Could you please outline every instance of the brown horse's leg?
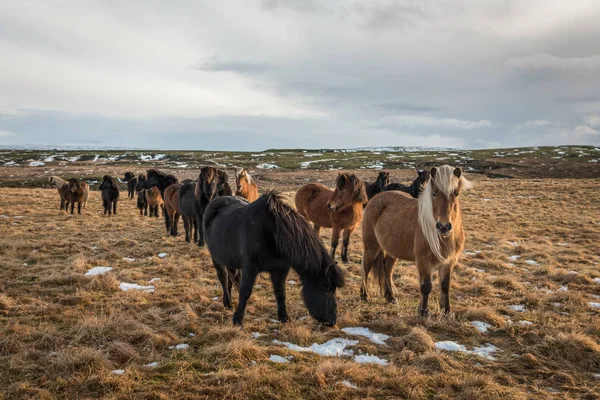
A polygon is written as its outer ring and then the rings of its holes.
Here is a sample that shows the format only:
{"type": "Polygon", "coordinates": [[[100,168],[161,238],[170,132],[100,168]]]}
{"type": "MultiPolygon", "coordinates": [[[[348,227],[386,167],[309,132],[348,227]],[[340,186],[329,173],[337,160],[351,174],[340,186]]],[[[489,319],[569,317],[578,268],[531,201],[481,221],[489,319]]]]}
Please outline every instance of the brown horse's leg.
{"type": "Polygon", "coordinates": [[[333,225],[332,229],[332,233],[331,246],[330,255],[333,260],[335,260],[335,255],[336,249],[338,245],[341,231],[340,227],[333,225]]]}
{"type": "Polygon", "coordinates": [[[450,313],[450,300],[449,296],[450,282],[450,278],[453,265],[449,264],[445,264],[440,267],[439,271],[440,289],[440,309],[445,313],[450,313]]]}
{"type": "Polygon", "coordinates": [[[350,239],[350,237],[353,232],[355,228],[356,227],[352,227],[345,229],[343,233],[343,242],[341,252],[341,258],[343,263],[348,263],[348,247],[350,239]]]}
{"type": "Polygon", "coordinates": [[[391,304],[395,304],[396,300],[394,296],[393,291],[392,275],[394,264],[395,266],[396,259],[386,255],[383,261],[384,265],[385,290],[384,291],[386,300],[391,304]]]}
{"type": "Polygon", "coordinates": [[[318,236],[320,234],[321,226],[320,226],[316,224],[314,224],[313,227],[314,229],[318,236]]]}
{"type": "Polygon", "coordinates": [[[367,291],[368,283],[368,277],[371,270],[373,266],[373,263],[379,251],[379,248],[370,247],[366,243],[365,246],[362,259],[361,272],[362,279],[360,292],[361,300],[366,301],[368,300],[368,289],[367,291]]]}
{"type": "Polygon", "coordinates": [[[431,275],[429,270],[429,266],[424,266],[418,265],[419,276],[420,282],[420,293],[419,314],[424,317],[429,315],[428,306],[429,295],[432,288],[431,279],[431,275]]]}

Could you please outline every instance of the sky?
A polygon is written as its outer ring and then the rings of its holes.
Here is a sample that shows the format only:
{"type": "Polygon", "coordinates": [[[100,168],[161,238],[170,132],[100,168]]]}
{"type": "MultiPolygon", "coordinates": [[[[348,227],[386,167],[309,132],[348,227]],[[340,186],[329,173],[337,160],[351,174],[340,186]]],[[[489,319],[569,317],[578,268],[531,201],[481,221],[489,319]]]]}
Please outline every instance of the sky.
{"type": "Polygon", "coordinates": [[[104,146],[166,149],[257,150],[272,148],[346,148],[372,146],[433,146],[471,149],[573,144],[600,146],[600,3],[596,0],[400,0],[396,1],[316,0],[125,1],[1,0],[0,9],[0,145],[104,146]]]}

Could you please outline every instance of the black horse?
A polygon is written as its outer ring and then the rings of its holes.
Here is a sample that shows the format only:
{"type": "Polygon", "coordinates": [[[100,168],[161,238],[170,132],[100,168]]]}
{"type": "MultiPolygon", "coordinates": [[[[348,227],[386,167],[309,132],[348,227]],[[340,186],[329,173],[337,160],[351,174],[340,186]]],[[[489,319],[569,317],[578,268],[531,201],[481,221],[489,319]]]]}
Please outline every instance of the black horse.
{"type": "Polygon", "coordinates": [[[132,172],[126,172],[124,176],[123,182],[127,182],[128,194],[128,199],[133,199],[135,196],[136,189],[138,181],[138,180],[132,172]]]}
{"type": "Polygon", "coordinates": [[[202,225],[202,219],[206,208],[211,200],[218,195],[219,172],[215,167],[201,167],[198,179],[195,183],[183,183],[179,189],[179,207],[184,224],[185,236],[185,240],[189,243],[193,234],[193,239],[200,246],[204,246],[204,239],[202,225]]]}
{"type": "Polygon", "coordinates": [[[284,202],[277,193],[270,192],[251,203],[238,197],[221,197],[213,200],[208,206],[204,215],[203,223],[207,246],[223,290],[223,305],[231,309],[231,287],[234,282],[239,289],[239,304],[233,316],[233,324],[240,325],[243,321],[246,304],[251,294],[257,276],[261,271],[270,273],[278,308],[278,319],[282,322],[288,321],[285,300],[285,281],[291,266],[298,274],[302,282],[302,297],[309,312],[317,321],[331,326],[336,323],[337,317],[336,289],[344,286],[344,277],[341,270],[330,256],[319,237],[306,220],[284,202]]]}
{"type": "Polygon", "coordinates": [[[229,184],[228,183],[228,176],[226,172],[222,170],[217,170],[218,177],[217,190],[217,194],[219,197],[226,196],[232,196],[233,194],[232,190],[229,184]]]}
{"type": "Polygon", "coordinates": [[[383,191],[384,187],[389,184],[389,172],[380,171],[377,178],[374,183],[365,182],[367,196],[369,200],[374,196],[379,193],[383,191]]]}
{"type": "Polygon", "coordinates": [[[144,174],[140,174],[137,179],[137,184],[135,189],[137,193],[137,207],[140,211],[140,215],[148,216],[148,202],[146,196],[146,178],[144,174]]]}
{"type": "Polygon", "coordinates": [[[117,202],[119,198],[119,189],[117,181],[112,177],[108,175],[105,175],[99,189],[102,193],[102,197],[104,212],[105,216],[108,212],[109,215],[114,214],[116,215],[117,202]]]}
{"type": "Polygon", "coordinates": [[[417,170],[418,176],[409,186],[398,183],[393,183],[388,185],[383,188],[383,191],[387,191],[394,190],[401,191],[405,192],[409,194],[414,198],[418,198],[420,194],[424,189],[429,179],[430,172],[427,170],[417,170]]]}
{"type": "MultiPolygon", "coordinates": [[[[164,201],[164,192],[167,187],[174,183],[178,183],[178,179],[173,175],[164,173],[164,172],[155,169],[151,169],[147,171],[147,179],[145,183],[144,188],[149,189],[155,186],[158,187],[161,193],[161,197],[162,197],[164,201]]],[[[168,233],[171,229],[171,222],[168,213],[163,210],[164,222],[168,233]]]]}

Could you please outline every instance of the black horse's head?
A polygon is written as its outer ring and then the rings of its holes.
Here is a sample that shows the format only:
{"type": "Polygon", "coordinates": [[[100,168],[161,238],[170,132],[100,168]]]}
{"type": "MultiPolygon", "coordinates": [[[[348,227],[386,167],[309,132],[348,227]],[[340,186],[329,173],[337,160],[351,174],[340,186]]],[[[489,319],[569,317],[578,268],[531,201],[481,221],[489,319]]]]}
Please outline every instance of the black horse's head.
{"type": "Polygon", "coordinates": [[[174,183],[178,183],[178,179],[174,176],[155,169],[151,169],[147,171],[147,179],[144,188],[149,189],[155,186],[158,187],[161,193],[169,186],[174,183]]]}
{"type": "Polygon", "coordinates": [[[70,178],[69,181],[69,189],[71,193],[76,193],[81,190],[81,184],[79,180],[75,178],[70,178]]]}
{"type": "Polygon", "coordinates": [[[126,172],[124,176],[123,182],[128,182],[129,180],[134,178],[136,176],[131,172],[126,172]]]}
{"type": "Polygon", "coordinates": [[[219,177],[218,170],[213,167],[202,167],[200,171],[198,180],[197,181],[197,186],[196,193],[199,197],[205,197],[209,202],[216,196],[218,191],[219,177]],[[198,193],[198,189],[200,189],[200,193],[198,193]]]}
{"type": "Polygon", "coordinates": [[[141,174],[138,177],[138,182],[136,186],[136,191],[140,192],[139,191],[146,188],[146,179],[145,175],[141,174]]]}
{"type": "Polygon", "coordinates": [[[117,188],[117,184],[115,179],[109,175],[105,175],[103,178],[103,181],[100,186],[99,189],[100,190],[117,188]]]}
{"type": "Polygon", "coordinates": [[[336,262],[327,267],[319,276],[305,276],[302,282],[302,295],[306,306],[311,316],[319,322],[329,326],[335,325],[337,321],[337,312],[336,289],[344,286],[344,275],[336,262]]]}
{"type": "Polygon", "coordinates": [[[389,172],[382,171],[380,172],[379,172],[376,183],[377,183],[377,187],[381,190],[386,186],[389,184],[389,172]]]}

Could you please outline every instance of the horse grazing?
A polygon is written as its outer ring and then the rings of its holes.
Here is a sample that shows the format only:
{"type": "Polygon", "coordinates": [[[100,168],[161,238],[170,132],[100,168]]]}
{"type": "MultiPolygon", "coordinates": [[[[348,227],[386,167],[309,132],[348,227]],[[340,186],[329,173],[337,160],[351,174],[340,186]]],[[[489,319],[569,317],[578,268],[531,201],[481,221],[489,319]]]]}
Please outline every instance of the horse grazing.
{"type": "Polygon", "coordinates": [[[309,221],[313,222],[315,231],[319,233],[321,227],[332,228],[331,257],[334,258],[340,235],[343,229],[343,245],[341,251],[341,258],[344,263],[348,262],[347,252],[351,234],[361,220],[363,212],[363,206],[368,200],[363,182],[356,176],[352,174],[338,174],[336,181],[336,187],[333,191],[321,184],[307,184],[299,189],[295,198],[296,207],[299,213],[309,221]]]}
{"type": "Polygon", "coordinates": [[[78,205],[78,214],[81,214],[81,209],[84,202],[84,198],[86,198],[86,189],[87,183],[81,181],[75,178],[70,178],[68,183],[63,184],[61,190],[66,203],[64,210],[68,211],[68,207],[70,202],[71,208],[70,214],[74,214],[74,206],[77,201],[78,205]]]}
{"type": "Polygon", "coordinates": [[[366,192],[367,196],[369,200],[374,196],[379,193],[383,191],[384,187],[389,184],[389,172],[381,171],[378,176],[375,182],[371,183],[365,182],[366,192]]]}
{"type": "Polygon", "coordinates": [[[189,243],[193,234],[194,241],[200,246],[204,246],[204,239],[202,225],[202,219],[206,208],[209,203],[218,193],[219,174],[216,168],[207,166],[201,168],[198,179],[195,183],[190,182],[182,184],[179,190],[179,209],[184,222],[185,236],[185,240],[189,243]]]}
{"type": "Polygon", "coordinates": [[[428,301],[431,290],[431,273],[437,269],[440,283],[440,308],[446,313],[450,312],[449,292],[451,271],[458,261],[463,249],[465,237],[463,229],[459,199],[460,192],[467,189],[472,185],[463,177],[461,169],[448,166],[432,167],[430,174],[430,182],[418,199],[412,198],[406,194],[392,191],[385,192],[375,197],[366,207],[362,228],[364,249],[361,272],[362,276],[361,295],[362,300],[367,300],[367,286],[369,273],[372,270],[388,302],[394,303],[392,276],[393,268],[397,259],[415,261],[418,271],[420,283],[420,294],[419,313],[423,316],[428,315],[428,301]]]}
{"type": "Polygon", "coordinates": [[[270,192],[251,203],[237,197],[221,197],[213,200],[206,209],[203,222],[207,245],[219,280],[223,290],[223,305],[231,309],[231,290],[233,282],[239,288],[239,302],[233,317],[233,324],[242,325],[247,302],[251,294],[257,276],[261,271],[270,273],[278,308],[278,318],[282,323],[289,320],[286,308],[285,281],[291,266],[298,274],[302,282],[302,297],[309,312],[317,321],[331,326],[336,324],[337,316],[336,289],[344,286],[344,277],[341,270],[328,254],[317,234],[301,216],[285,203],[277,193],[270,192]]]}
{"type": "Polygon", "coordinates": [[[164,209],[163,207],[164,203],[159,190],[157,187],[153,187],[145,190],[145,195],[147,203],[149,209],[149,213],[150,217],[155,216],[153,217],[158,217],[158,212],[159,208],[163,210],[164,214],[164,209]]]}
{"type": "Polygon", "coordinates": [[[250,203],[258,199],[258,189],[256,184],[249,173],[244,169],[242,169],[236,173],[236,185],[237,189],[235,195],[247,199],[250,203]]]}
{"type": "Polygon", "coordinates": [[[389,191],[393,190],[402,191],[409,194],[414,198],[418,198],[423,191],[429,179],[430,174],[429,171],[423,170],[417,170],[418,175],[416,179],[408,186],[398,183],[393,183],[388,185],[383,188],[383,191],[389,191]]]}
{"type": "Polygon", "coordinates": [[[133,199],[135,195],[138,180],[132,172],[126,172],[124,176],[123,182],[127,182],[128,194],[128,199],[133,199]]]}
{"type": "Polygon", "coordinates": [[[116,215],[117,202],[120,194],[118,184],[115,178],[108,175],[103,176],[103,181],[99,187],[102,193],[102,198],[104,211],[104,215],[109,214],[109,215],[114,214],[116,215]]]}

